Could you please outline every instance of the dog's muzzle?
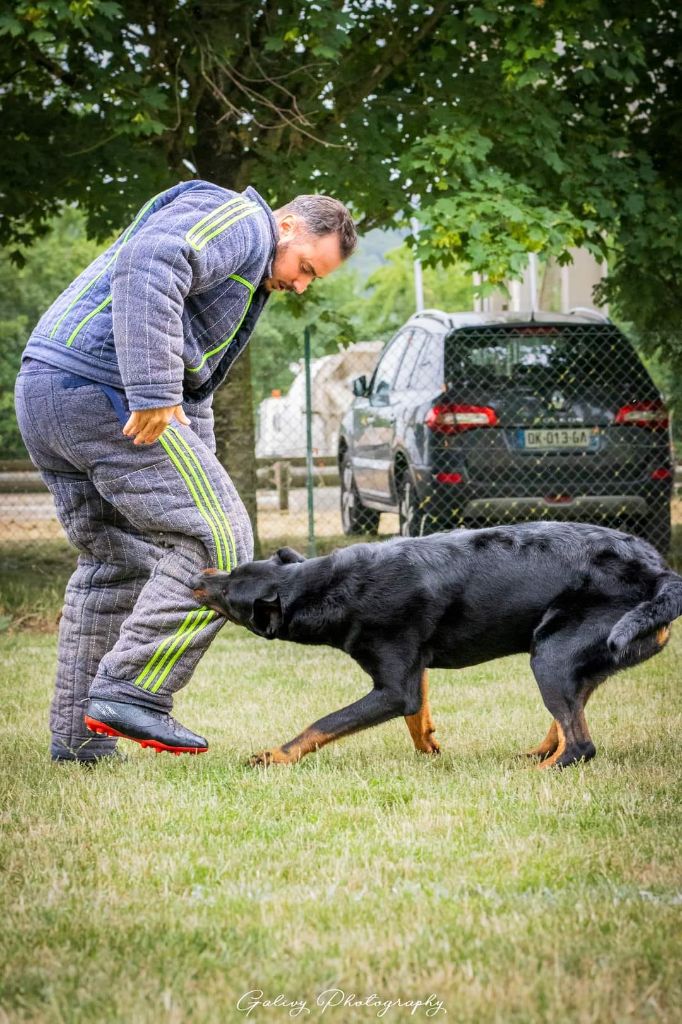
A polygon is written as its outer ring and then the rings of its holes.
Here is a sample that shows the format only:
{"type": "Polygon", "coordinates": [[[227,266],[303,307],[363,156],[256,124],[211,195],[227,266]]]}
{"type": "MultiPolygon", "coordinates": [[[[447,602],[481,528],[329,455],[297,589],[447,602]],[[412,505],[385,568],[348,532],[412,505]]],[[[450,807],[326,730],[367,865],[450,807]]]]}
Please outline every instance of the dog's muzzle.
{"type": "Polygon", "coordinates": [[[220,587],[219,581],[214,578],[217,574],[218,570],[208,568],[195,576],[190,580],[189,585],[195,597],[200,603],[208,605],[222,615],[226,615],[226,611],[222,605],[220,587]]]}

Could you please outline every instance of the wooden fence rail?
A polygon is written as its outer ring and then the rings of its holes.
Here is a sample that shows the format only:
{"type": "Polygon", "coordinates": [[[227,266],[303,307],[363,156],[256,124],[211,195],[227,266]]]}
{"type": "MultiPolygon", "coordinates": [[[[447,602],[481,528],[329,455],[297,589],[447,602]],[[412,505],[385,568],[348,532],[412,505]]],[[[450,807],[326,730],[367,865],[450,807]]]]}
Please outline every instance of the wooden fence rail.
{"type": "MultiPolygon", "coordinates": [[[[258,488],[268,490],[278,490],[278,508],[285,512],[289,506],[289,492],[291,488],[306,486],[307,471],[305,458],[294,457],[289,459],[256,459],[258,488]]],[[[47,489],[35,467],[29,460],[0,460],[0,495],[17,494],[45,493],[47,489]]],[[[314,458],[313,473],[313,482],[315,487],[330,486],[338,486],[339,482],[338,466],[335,458],[330,456],[314,458]]]]}
{"type": "MultiPolygon", "coordinates": [[[[289,506],[289,493],[292,488],[298,488],[306,486],[306,458],[293,457],[285,459],[256,458],[258,488],[265,490],[276,490],[278,494],[278,509],[285,512],[289,506]]],[[[11,494],[43,493],[47,490],[39,474],[29,460],[0,460],[0,495],[11,494]]],[[[314,458],[314,469],[313,482],[315,487],[338,486],[340,481],[336,459],[332,456],[314,458]]],[[[675,478],[676,482],[675,493],[677,497],[682,497],[682,464],[677,464],[675,478]]]]}

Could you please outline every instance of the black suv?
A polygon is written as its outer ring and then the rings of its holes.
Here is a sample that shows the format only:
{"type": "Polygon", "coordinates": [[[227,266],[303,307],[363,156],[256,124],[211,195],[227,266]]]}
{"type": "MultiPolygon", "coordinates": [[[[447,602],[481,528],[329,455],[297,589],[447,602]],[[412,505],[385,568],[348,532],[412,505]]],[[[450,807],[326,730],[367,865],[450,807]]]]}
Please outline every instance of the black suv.
{"type": "Polygon", "coordinates": [[[626,337],[608,319],[589,311],[566,315],[546,313],[456,314],[428,311],[414,315],[384,348],[369,384],[364,376],[353,381],[354,400],[340,427],[338,459],[341,479],[341,511],[344,533],[376,533],[381,511],[398,513],[401,534],[413,536],[462,525],[480,526],[540,518],[566,518],[610,524],[646,537],[664,553],[669,547],[673,472],[667,411],[657,389],[626,337]]]}

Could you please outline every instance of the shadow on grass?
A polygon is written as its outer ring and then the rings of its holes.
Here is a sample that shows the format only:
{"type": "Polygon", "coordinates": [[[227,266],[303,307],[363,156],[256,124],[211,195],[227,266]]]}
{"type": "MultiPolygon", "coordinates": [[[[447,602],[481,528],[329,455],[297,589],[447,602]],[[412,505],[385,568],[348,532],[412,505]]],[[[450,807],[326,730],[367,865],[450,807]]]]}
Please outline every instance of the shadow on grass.
{"type": "MultiPolygon", "coordinates": [[[[64,540],[54,540],[28,546],[14,542],[0,542],[0,631],[8,629],[33,629],[43,631],[56,631],[66,584],[76,564],[77,552],[64,540]]],[[[270,539],[263,543],[263,557],[268,557],[280,547],[291,546],[305,555],[308,551],[308,541],[305,535],[270,539]]],[[[366,537],[349,537],[338,535],[318,538],[316,542],[316,553],[323,556],[338,547],[373,539],[366,537]]],[[[673,527],[671,551],[668,562],[673,569],[682,574],[682,523],[673,527]]]]}

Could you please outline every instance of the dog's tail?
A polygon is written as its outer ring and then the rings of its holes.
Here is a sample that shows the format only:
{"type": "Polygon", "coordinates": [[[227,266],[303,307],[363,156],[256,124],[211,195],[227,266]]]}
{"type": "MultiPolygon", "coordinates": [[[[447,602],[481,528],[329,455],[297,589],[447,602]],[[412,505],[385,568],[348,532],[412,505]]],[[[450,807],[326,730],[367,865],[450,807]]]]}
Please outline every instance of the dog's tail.
{"type": "Polygon", "coordinates": [[[682,615],[682,577],[671,571],[661,577],[652,600],[643,602],[623,615],[613,626],[607,640],[608,648],[615,657],[622,654],[632,641],[669,625],[673,620],[682,615]]]}

